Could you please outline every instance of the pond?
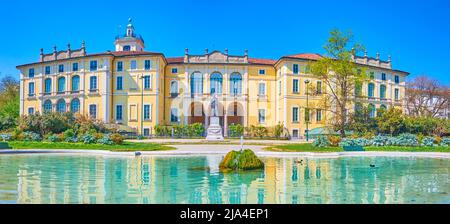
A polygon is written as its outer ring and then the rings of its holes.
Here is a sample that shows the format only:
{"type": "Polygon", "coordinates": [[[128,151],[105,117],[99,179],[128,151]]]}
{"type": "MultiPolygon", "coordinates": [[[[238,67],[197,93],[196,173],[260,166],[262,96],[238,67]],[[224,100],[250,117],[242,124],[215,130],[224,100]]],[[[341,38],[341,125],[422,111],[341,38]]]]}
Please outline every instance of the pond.
{"type": "Polygon", "coordinates": [[[221,204],[298,204],[321,203],[355,203],[359,204],[386,203],[450,203],[450,159],[403,157],[345,157],[341,158],[263,157],[266,166],[264,170],[258,171],[231,173],[221,173],[218,168],[222,155],[201,156],[170,156],[121,157],[38,154],[40,155],[0,155],[0,203],[19,203],[23,204],[34,203],[52,204],[71,203],[78,204],[82,203],[103,204],[117,203],[162,204],[198,204],[202,203],[221,204]]]}

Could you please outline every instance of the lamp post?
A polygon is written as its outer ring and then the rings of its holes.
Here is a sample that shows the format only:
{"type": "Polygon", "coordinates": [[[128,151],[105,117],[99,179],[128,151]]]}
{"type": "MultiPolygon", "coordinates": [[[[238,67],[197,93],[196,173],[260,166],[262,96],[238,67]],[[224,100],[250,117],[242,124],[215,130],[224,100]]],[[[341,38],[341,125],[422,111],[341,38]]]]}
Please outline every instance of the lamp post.
{"type": "Polygon", "coordinates": [[[308,86],[310,82],[309,80],[305,80],[304,83],[305,81],[306,91],[306,110],[308,113],[306,114],[305,112],[306,129],[306,141],[309,142],[309,93],[308,86]]]}

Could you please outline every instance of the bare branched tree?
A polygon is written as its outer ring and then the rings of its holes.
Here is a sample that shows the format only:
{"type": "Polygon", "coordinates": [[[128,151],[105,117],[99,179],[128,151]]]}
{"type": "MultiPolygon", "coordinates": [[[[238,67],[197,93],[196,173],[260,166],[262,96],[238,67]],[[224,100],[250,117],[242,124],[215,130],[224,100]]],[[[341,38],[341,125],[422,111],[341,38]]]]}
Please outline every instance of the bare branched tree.
{"type": "Polygon", "coordinates": [[[420,76],[407,83],[406,94],[405,98],[407,110],[409,115],[416,116],[436,117],[440,115],[438,114],[441,112],[449,109],[450,99],[450,87],[441,84],[436,80],[431,79],[426,76],[420,76]]]}

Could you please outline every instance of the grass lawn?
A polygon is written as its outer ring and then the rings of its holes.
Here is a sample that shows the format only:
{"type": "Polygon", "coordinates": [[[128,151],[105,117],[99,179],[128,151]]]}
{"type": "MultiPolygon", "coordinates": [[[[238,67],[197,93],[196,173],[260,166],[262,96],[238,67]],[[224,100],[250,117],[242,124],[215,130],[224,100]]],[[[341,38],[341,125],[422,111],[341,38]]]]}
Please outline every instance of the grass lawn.
{"type": "MultiPolygon", "coordinates": [[[[309,144],[288,144],[286,145],[282,145],[265,148],[269,151],[286,152],[344,152],[343,147],[335,147],[317,148],[309,144]]],[[[367,147],[363,147],[366,151],[370,151],[403,152],[450,152],[450,147],[443,146],[429,147],[412,147],[390,146],[382,147],[372,146],[367,147]]]]}
{"type": "Polygon", "coordinates": [[[82,150],[80,149],[87,150],[105,150],[122,152],[131,151],[153,151],[172,150],[173,148],[168,146],[152,143],[145,143],[125,142],[121,145],[108,145],[92,144],[74,143],[58,142],[54,143],[50,142],[32,142],[12,141],[14,142],[9,142],[9,146],[15,149],[73,149],[82,150]]]}

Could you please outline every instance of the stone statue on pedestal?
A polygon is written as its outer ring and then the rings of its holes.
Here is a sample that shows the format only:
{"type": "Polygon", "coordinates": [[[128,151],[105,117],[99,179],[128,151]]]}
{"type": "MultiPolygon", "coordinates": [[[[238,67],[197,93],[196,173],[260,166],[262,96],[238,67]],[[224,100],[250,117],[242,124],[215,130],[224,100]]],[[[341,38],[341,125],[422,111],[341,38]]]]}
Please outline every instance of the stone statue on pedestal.
{"type": "Polygon", "coordinates": [[[215,94],[211,100],[211,109],[210,120],[210,124],[207,130],[207,136],[206,140],[211,141],[222,141],[224,140],[222,128],[220,124],[219,111],[219,104],[217,96],[215,94]]]}

